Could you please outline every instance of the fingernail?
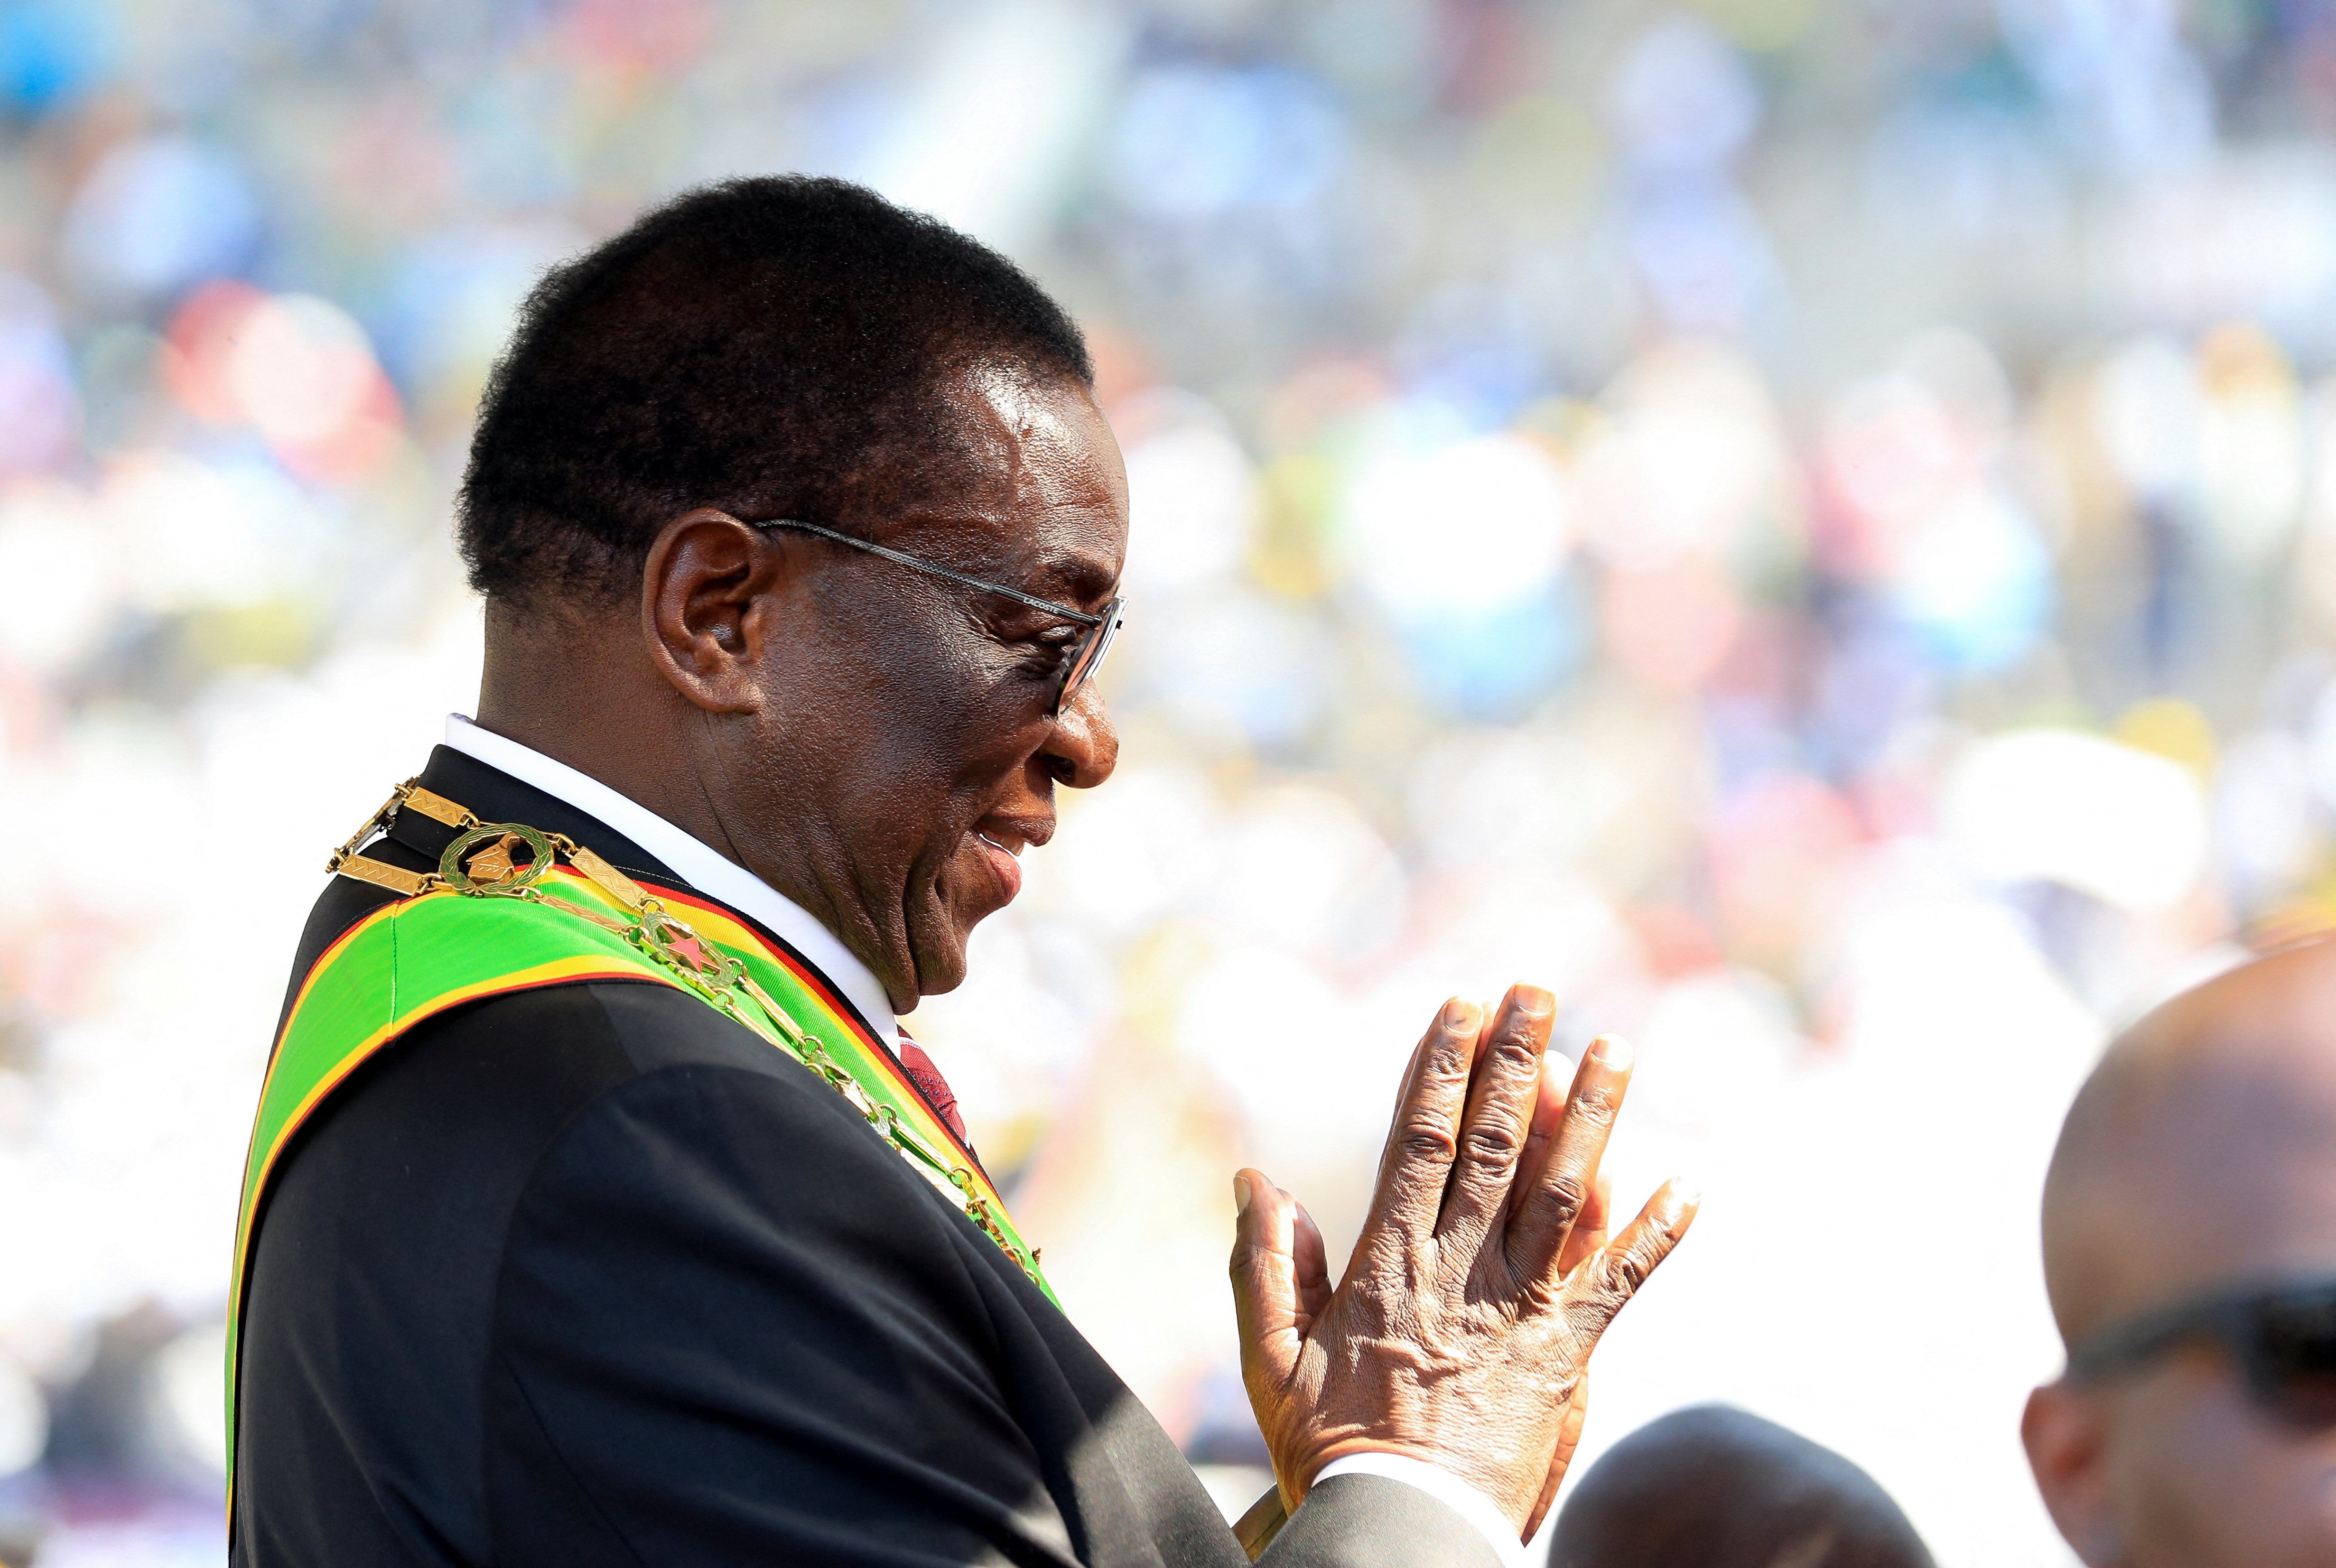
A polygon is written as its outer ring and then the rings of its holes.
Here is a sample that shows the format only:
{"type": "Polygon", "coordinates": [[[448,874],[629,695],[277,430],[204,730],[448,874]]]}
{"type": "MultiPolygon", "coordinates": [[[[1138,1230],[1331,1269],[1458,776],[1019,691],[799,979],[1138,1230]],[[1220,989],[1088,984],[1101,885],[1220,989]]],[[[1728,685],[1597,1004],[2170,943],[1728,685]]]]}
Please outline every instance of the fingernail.
{"type": "Polygon", "coordinates": [[[1630,1067],[1635,1056],[1628,1042],[1618,1037],[1601,1036],[1592,1042],[1592,1057],[1601,1065],[1612,1070],[1622,1070],[1630,1067]]]}
{"type": "Polygon", "coordinates": [[[1531,1017],[1547,1016],[1554,1011],[1554,998],[1548,990],[1533,986],[1519,986],[1514,990],[1514,1004],[1520,1012],[1531,1017]]]}
{"type": "Polygon", "coordinates": [[[1702,1186],[1698,1180],[1691,1176],[1675,1175],[1669,1182],[1675,1206],[1684,1209],[1698,1206],[1702,1196],[1702,1186]]]}
{"type": "Polygon", "coordinates": [[[1237,1218],[1245,1214],[1252,1201],[1251,1184],[1244,1174],[1235,1174],[1233,1183],[1237,1218]]]}
{"type": "Polygon", "coordinates": [[[1470,1022],[1474,1012],[1473,1005],[1455,997],[1445,1004],[1441,1019],[1443,1026],[1449,1029],[1458,1029],[1470,1022]]]}

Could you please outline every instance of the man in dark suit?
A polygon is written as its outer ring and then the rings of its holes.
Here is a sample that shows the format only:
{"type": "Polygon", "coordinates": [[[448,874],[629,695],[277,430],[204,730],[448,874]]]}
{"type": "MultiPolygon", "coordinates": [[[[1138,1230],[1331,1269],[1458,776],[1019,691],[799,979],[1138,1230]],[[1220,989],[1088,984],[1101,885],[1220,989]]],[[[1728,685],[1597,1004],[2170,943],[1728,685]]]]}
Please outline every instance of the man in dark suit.
{"type": "MultiPolygon", "coordinates": [[[[1109,642],[1127,525],[1124,481],[1076,330],[1026,277],[965,238],[834,181],[763,179],[691,193],[544,280],[487,392],[462,498],[462,548],[488,609],[482,698],[313,913],[287,1008],[387,910],[447,891],[428,880],[464,817],[540,830],[625,900],[724,920],[803,984],[797,997],[915,1086],[913,1109],[968,1161],[945,1090],[893,1017],[962,979],[967,934],[1019,889],[1018,855],[1053,833],[1053,786],[1094,787],[1111,773],[1117,740],[1089,675],[1109,642]]],[[[1242,1551],[1171,1443],[1056,1308],[1007,1232],[935,1189],[874,1113],[688,985],[540,974],[413,1020],[409,997],[316,1092],[254,1183],[236,1376],[233,1553],[238,1563],[1240,1563],[1242,1551]]],[[[1335,1291],[1311,1221],[1258,1172],[1238,1177],[1234,1283],[1248,1380],[1290,1520],[1267,1552],[1283,1564],[1501,1563],[1545,1511],[1580,1420],[1582,1369],[1601,1329],[1687,1228],[1693,1200],[1666,1188],[1610,1243],[1596,1166],[1630,1068],[1619,1042],[1588,1053],[1570,1089],[1543,1070],[1551,999],[1520,988],[1490,1017],[1455,1001],[1427,1029],[1402,1088],[1374,1211],[1335,1291]]]]}

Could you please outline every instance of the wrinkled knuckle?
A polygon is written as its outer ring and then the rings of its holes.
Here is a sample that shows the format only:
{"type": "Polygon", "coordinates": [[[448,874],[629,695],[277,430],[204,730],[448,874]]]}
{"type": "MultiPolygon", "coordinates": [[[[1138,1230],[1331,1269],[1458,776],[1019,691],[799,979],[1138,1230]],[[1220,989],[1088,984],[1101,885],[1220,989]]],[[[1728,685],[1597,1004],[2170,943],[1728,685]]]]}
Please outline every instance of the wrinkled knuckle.
{"type": "Polygon", "coordinates": [[[1522,1135],[1514,1124],[1495,1120],[1471,1127],[1462,1141],[1463,1154],[1469,1164],[1477,1167],[1504,1169],[1514,1162],[1522,1148],[1522,1135]]]}
{"type": "Polygon", "coordinates": [[[1583,1087],[1573,1097],[1571,1107],[1576,1116],[1601,1126],[1612,1125],[1618,1115],[1622,1097],[1611,1085],[1593,1085],[1583,1087]]]}
{"type": "Polygon", "coordinates": [[[1426,1081],[1439,1087],[1449,1088],[1464,1082],[1467,1075],[1469,1063],[1469,1041],[1466,1037],[1442,1036],[1431,1045],[1423,1061],[1423,1076],[1426,1081]]]}
{"type": "Polygon", "coordinates": [[[1403,1154],[1412,1159],[1444,1164],[1450,1164],[1456,1156],[1455,1138],[1448,1123],[1440,1118],[1420,1117],[1406,1122],[1398,1135],[1397,1144],[1403,1154]]]}
{"type": "Polygon", "coordinates": [[[1546,1179],[1543,1190],[1559,1220],[1569,1221],[1578,1215],[1585,1203],[1587,1190],[1584,1183],[1576,1174],[1556,1174],[1546,1179]]]}
{"type": "Polygon", "coordinates": [[[1640,1243],[1611,1254],[1605,1274],[1605,1288],[1618,1301],[1626,1300],[1642,1286],[1654,1271],[1659,1256],[1649,1244],[1640,1243]]]}
{"type": "Polygon", "coordinates": [[[1542,1051],[1531,1034],[1521,1026],[1510,1026],[1498,1030],[1491,1038],[1488,1047],[1496,1069],[1510,1073],[1537,1071],[1542,1051]]]}

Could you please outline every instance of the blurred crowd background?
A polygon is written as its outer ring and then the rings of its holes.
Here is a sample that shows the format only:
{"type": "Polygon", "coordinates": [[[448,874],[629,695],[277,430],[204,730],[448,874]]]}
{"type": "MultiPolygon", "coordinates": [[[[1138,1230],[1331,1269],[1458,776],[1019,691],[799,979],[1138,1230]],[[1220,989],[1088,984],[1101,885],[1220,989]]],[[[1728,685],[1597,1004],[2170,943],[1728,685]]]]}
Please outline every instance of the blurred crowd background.
{"type": "Polygon", "coordinates": [[[473,700],[480,626],[450,551],[448,504],[481,381],[531,278],[666,192],[725,173],[840,172],[991,240],[1055,288],[1091,333],[1134,495],[1127,633],[1105,681],[1127,743],[1111,786],[1072,802],[1022,901],[977,939],[973,979],[917,1015],[1070,1309],[1231,1501],[1259,1484],[1223,1279],[1234,1165],[1252,1160],[1309,1203],[1344,1256],[1405,1055],[1441,998],[1532,978],[1560,992],[1567,1044],[1624,1032],[1643,1061],[1612,1168],[1625,1208],[1682,1167],[1710,1193],[1701,1223],[1601,1352],[1585,1456],[1663,1408],[1725,1398],[1841,1448],[1894,1490],[1950,1565],[2064,1564],[2017,1450],[2019,1399],[2058,1366],[2032,1241],[2037,1183],[2061,1108],[2110,1029],[2213,965],[2326,920],[2336,820],[2336,12],[2313,0],[0,0],[0,1562],[219,1563],[219,1320],[243,1143],[296,933],[335,845],[473,700]]]}

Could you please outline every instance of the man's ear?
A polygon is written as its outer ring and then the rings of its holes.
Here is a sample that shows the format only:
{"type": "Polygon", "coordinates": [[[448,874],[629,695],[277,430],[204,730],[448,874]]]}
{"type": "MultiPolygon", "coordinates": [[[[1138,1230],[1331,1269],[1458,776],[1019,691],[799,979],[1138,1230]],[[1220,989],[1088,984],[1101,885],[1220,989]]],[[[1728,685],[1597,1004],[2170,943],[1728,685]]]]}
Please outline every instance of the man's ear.
{"type": "Polygon", "coordinates": [[[2038,1387],[2029,1395],[2021,1421],[2021,1435],[2036,1483],[2059,1532],[2088,1568],[2116,1568],[2127,1561],[2123,1531],[2116,1514],[2107,1475],[2107,1422],[2099,1398],[2061,1381],[2038,1387]]]}
{"type": "Polygon", "coordinates": [[[710,713],[750,712],[759,707],[763,696],[753,677],[772,625],[770,596],[783,569],[784,550],[761,531],[720,511],[702,507],[675,517],[661,529],[644,562],[640,606],[642,629],[652,661],[684,699],[710,713]]]}

